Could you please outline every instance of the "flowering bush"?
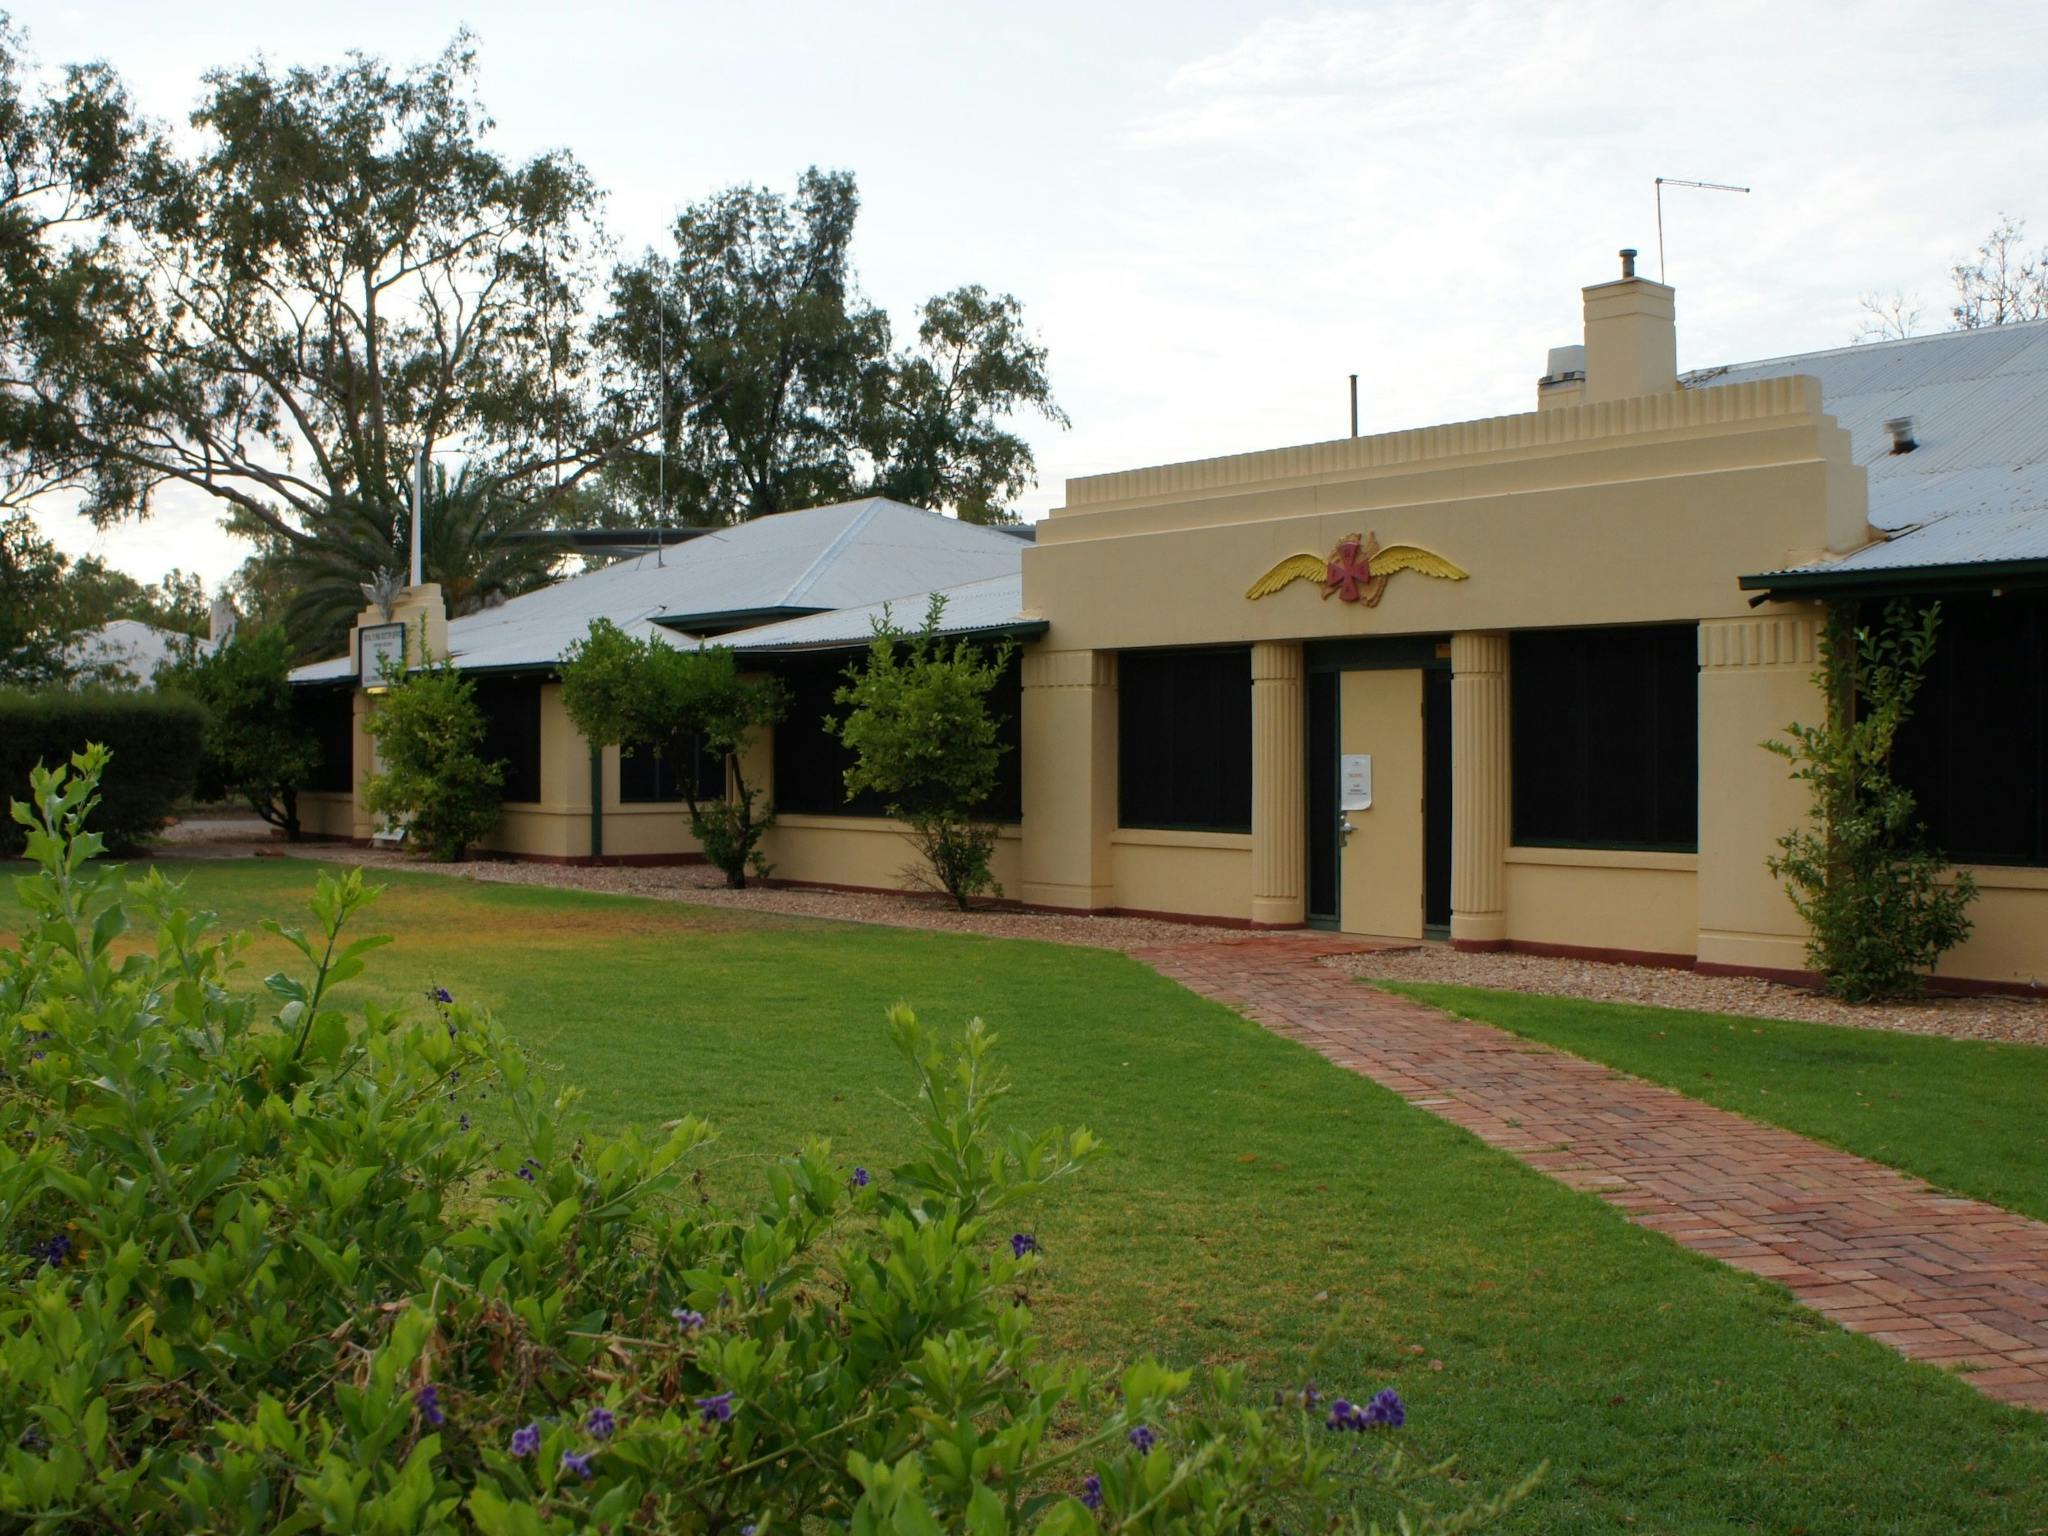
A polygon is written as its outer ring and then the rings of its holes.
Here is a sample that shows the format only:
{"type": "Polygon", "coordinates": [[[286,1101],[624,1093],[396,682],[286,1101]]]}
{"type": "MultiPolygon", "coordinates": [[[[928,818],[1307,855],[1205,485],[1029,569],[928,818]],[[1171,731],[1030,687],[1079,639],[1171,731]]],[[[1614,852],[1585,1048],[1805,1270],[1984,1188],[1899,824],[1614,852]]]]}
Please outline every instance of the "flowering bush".
{"type": "MultiPolygon", "coordinates": [[[[1011,1211],[1098,1154],[1087,1131],[999,1132],[991,1037],[976,1024],[942,1050],[906,1008],[891,1011],[888,1033],[913,1073],[922,1150],[885,1176],[839,1166],[821,1142],[769,1167],[755,1203],[727,1207],[694,1186],[692,1157],[713,1135],[701,1120],[578,1141],[491,1020],[437,989],[415,1016],[371,1007],[352,1020],[332,1000],[381,940],[345,938],[346,924],[372,896],[358,874],[320,880],[310,931],[271,925],[306,959],[304,976],[271,975],[255,997],[229,987],[245,940],[213,937],[157,872],[119,892],[84,824],[105,754],[93,748],[70,775],[37,771],[31,807],[13,807],[40,872],[19,882],[29,914],[18,951],[0,950],[0,1240],[10,1272],[0,1314],[0,1524],[33,1531],[671,1532],[1248,1531],[1279,1509],[1297,1526],[1363,1530],[1370,1508],[1406,1498],[1414,1476],[1385,1438],[1403,1412],[1391,1395],[1325,1409],[1312,1389],[1266,1409],[1248,1406],[1228,1372],[1203,1382],[1145,1361],[1109,1384],[1040,1358],[1025,1295],[1043,1259],[1011,1211]],[[139,946],[118,945],[132,909],[155,933],[139,946]]],[[[1467,1529],[1513,1494],[1418,1528],[1467,1529]]]]}

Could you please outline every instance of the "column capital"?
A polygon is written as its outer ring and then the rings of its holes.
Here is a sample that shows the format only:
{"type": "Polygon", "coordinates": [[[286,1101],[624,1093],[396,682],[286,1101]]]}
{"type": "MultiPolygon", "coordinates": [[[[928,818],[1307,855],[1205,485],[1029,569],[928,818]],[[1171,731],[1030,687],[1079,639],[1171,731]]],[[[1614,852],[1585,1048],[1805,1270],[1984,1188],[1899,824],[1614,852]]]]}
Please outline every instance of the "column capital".
{"type": "Polygon", "coordinates": [[[1265,682],[1300,682],[1305,676],[1305,660],[1303,645],[1297,641],[1258,641],[1251,647],[1251,676],[1254,684],[1265,682]]]}
{"type": "Polygon", "coordinates": [[[1704,620],[1699,627],[1699,659],[1702,671],[1784,667],[1810,672],[1817,664],[1820,612],[1810,612],[1704,620]]]}
{"type": "Polygon", "coordinates": [[[1023,688],[1111,688],[1116,684],[1116,656],[1114,651],[1026,649],[1022,656],[1021,681],[1023,688]]]}
{"type": "Polygon", "coordinates": [[[1454,675],[1504,673],[1508,664],[1508,636],[1503,632],[1455,632],[1451,638],[1451,661],[1454,675]]]}

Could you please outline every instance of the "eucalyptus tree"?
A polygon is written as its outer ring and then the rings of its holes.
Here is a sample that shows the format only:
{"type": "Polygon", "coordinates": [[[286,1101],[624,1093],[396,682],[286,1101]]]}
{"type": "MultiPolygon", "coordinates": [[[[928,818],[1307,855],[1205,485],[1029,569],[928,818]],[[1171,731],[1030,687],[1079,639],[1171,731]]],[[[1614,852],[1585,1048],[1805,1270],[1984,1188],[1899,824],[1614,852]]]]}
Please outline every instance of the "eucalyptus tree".
{"type": "Polygon", "coordinates": [[[873,492],[892,494],[978,520],[996,517],[1033,476],[1031,448],[1004,423],[1018,411],[1035,410],[1064,425],[1045,373],[1046,351],[1027,333],[1018,301],[969,285],[924,303],[916,345],[894,351],[888,314],[860,294],[850,257],[860,201],[852,174],[811,169],[802,174],[793,197],[752,185],[728,189],[686,209],[673,229],[673,250],[618,267],[598,334],[619,372],[662,426],[662,455],[645,449],[626,460],[637,498],[667,519],[724,523],[873,492]]]}
{"type": "Polygon", "coordinates": [[[84,509],[100,521],[145,513],[165,485],[191,486],[225,503],[239,525],[296,547],[332,519],[391,516],[419,451],[436,443],[461,449],[507,498],[543,499],[602,459],[612,423],[600,404],[580,313],[599,250],[598,193],[575,158],[558,150],[511,162],[487,143],[492,124],[476,93],[476,57],[462,34],[434,61],[401,71],[360,53],[340,65],[275,71],[264,60],[211,72],[192,122],[200,141],[190,154],[159,157],[120,246],[129,302],[53,374],[48,390],[89,462],[84,509]]]}
{"type": "Polygon", "coordinates": [[[99,339],[133,319],[139,296],[123,258],[122,227],[160,180],[167,161],[162,141],[137,113],[116,74],[104,64],[72,66],[50,85],[34,84],[25,35],[0,10],[0,510],[16,508],[40,494],[79,485],[96,469],[90,442],[77,428],[64,380],[99,355],[99,339]]]}

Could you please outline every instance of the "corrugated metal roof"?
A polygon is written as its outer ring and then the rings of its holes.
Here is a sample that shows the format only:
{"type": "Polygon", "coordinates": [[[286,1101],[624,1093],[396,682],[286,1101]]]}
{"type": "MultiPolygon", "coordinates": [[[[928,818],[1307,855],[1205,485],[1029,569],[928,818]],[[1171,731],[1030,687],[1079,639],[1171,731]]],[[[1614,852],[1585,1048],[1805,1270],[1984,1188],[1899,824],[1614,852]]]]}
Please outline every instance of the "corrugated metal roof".
{"type": "MultiPolygon", "coordinates": [[[[933,593],[926,592],[775,623],[727,635],[703,643],[729,645],[739,650],[822,649],[865,644],[887,608],[890,620],[900,629],[913,630],[922,624],[933,593]]],[[[1023,614],[1021,573],[940,589],[945,605],[937,632],[948,636],[1013,629],[1030,622],[1023,614]]]]}
{"type": "MultiPolygon", "coordinates": [[[[602,615],[629,632],[678,639],[698,622],[715,629],[714,618],[840,609],[1018,573],[1026,543],[1001,532],[879,497],[757,518],[666,551],[617,562],[449,623],[449,650],[464,670],[549,666],[602,615]]],[[[296,682],[336,680],[353,676],[353,658],[341,657],[302,667],[291,674],[296,682]]]]}
{"type": "Polygon", "coordinates": [[[1869,474],[1869,523],[1892,538],[1814,570],[1851,571],[2048,559],[2048,321],[1868,344],[1704,371],[1686,377],[1689,387],[1707,387],[1801,374],[1820,379],[1824,408],[1851,436],[1851,455],[1869,474]],[[1886,421],[1911,416],[1917,448],[1895,455],[1886,421]]]}

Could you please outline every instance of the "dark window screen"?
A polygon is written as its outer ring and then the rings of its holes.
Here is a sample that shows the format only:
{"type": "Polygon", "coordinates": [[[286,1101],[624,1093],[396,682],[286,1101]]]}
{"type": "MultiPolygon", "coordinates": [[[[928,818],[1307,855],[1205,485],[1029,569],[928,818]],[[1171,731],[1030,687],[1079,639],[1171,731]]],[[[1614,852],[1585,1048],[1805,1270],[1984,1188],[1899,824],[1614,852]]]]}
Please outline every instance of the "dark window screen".
{"type": "Polygon", "coordinates": [[[1696,627],[1672,626],[1519,632],[1511,637],[1510,683],[1514,841],[1520,844],[1696,851],[1698,834],[1698,677],[1696,627]]]}
{"type": "Polygon", "coordinates": [[[619,755],[619,800],[624,804],[682,802],[685,798],[681,772],[693,772],[695,797],[700,802],[722,800],[725,787],[724,757],[703,749],[698,738],[691,737],[668,744],[660,753],[641,745],[619,755]]]}
{"type": "Polygon", "coordinates": [[[1943,598],[1934,654],[1909,718],[1895,742],[1894,776],[1913,793],[1931,846],[1960,863],[2048,866],[2048,593],[2020,592],[1998,598],[1972,595],[1943,598]]]}
{"type": "Polygon", "coordinates": [[[1250,832],[1252,755],[1250,657],[1249,648],[1122,652],[1118,662],[1119,755],[1119,823],[1125,827],[1250,832]]]}
{"type": "Polygon", "coordinates": [[[501,798],[508,803],[538,802],[541,792],[540,677],[485,676],[475,679],[475,698],[485,721],[483,757],[503,763],[501,798]]]}
{"type": "MultiPolygon", "coordinates": [[[[848,802],[844,774],[855,759],[838,737],[823,730],[822,719],[844,713],[832,698],[854,658],[847,652],[793,659],[776,667],[789,690],[789,709],[774,731],[773,750],[776,810],[788,813],[879,817],[886,814],[883,797],[867,791],[848,802]]],[[[1021,820],[1021,655],[1013,653],[1010,663],[987,696],[987,706],[998,722],[997,740],[1006,748],[999,762],[994,790],[980,813],[995,822],[1012,823],[1021,820]]]]}
{"type": "Polygon", "coordinates": [[[306,784],[308,791],[346,793],[353,789],[355,720],[353,688],[297,688],[293,700],[295,716],[318,750],[318,760],[312,779],[306,784]]]}

